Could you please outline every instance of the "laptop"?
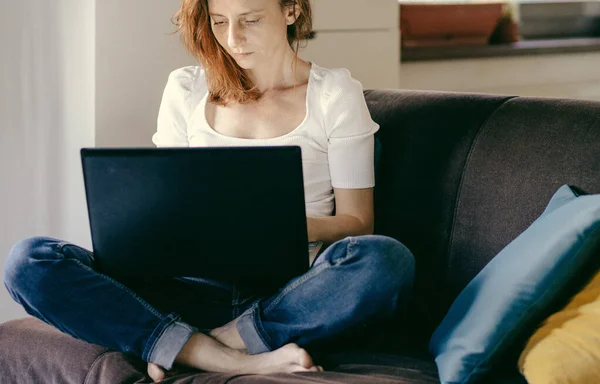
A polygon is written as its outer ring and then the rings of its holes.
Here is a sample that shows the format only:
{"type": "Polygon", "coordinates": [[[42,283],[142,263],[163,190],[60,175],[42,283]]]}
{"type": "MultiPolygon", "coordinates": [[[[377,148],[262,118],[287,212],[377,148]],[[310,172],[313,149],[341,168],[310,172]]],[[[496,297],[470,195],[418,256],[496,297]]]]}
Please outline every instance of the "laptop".
{"type": "Polygon", "coordinates": [[[159,148],[81,149],[81,155],[93,247],[99,270],[117,279],[187,277],[217,280],[255,290],[270,290],[282,287],[290,280],[308,271],[310,254],[314,258],[320,249],[321,243],[308,244],[303,179],[300,147],[294,146],[275,147],[159,148]]]}

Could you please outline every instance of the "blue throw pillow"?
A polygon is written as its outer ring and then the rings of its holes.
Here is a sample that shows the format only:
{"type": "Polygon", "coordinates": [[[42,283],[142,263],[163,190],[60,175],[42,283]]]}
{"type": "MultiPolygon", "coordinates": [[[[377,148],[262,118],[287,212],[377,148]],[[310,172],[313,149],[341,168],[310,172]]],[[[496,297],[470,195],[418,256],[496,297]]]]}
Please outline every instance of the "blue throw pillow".
{"type": "Polygon", "coordinates": [[[526,230],[500,252],[465,288],[455,300],[445,317],[432,336],[429,347],[435,358],[442,384],[463,384],[475,382],[491,369],[497,360],[526,326],[542,321],[548,309],[568,284],[570,278],[590,265],[600,248],[600,195],[578,195],[568,186],[564,185],[554,195],[542,215],[526,230]]]}

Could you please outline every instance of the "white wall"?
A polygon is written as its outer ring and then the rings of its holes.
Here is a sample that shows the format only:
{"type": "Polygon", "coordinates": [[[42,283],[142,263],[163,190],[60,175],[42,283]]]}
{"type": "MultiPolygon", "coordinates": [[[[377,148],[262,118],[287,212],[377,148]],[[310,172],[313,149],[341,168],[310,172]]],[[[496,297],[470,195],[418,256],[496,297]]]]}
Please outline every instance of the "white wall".
{"type": "Polygon", "coordinates": [[[188,65],[195,65],[195,60],[188,54],[180,43],[178,35],[173,35],[175,28],[171,21],[171,16],[178,10],[182,0],[162,0],[158,1],[138,0],[100,0],[96,6],[96,87],[96,145],[100,147],[129,146],[152,146],[151,137],[156,129],[156,120],[161,98],[169,73],[174,69],[188,65]]]}
{"type": "Polygon", "coordinates": [[[400,87],[406,89],[450,91],[504,94],[524,96],[600,100],[600,52],[590,52],[586,53],[576,53],[471,59],[402,63],[400,70],[400,87]]]}
{"type": "Polygon", "coordinates": [[[95,0],[55,0],[55,4],[60,4],[60,38],[64,45],[61,67],[65,74],[62,81],[63,93],[63,129],[62,144],[65,149],[62,153],[60,170],[63,174],[61,186],[61,196],[62,206],[67,208],[61,211],[61,230],[59,237],[91,249],[91,241],[79,150],[84,147],[93,147],[95,143],[95,50],[94,36],[95,32],[95,0]]]}
{"type": "MultiPolygon", "coordinates": [[[[182,48],[170,19],[180,5],[180,0],[163,0],[155,2],[144,0],[56,0],[52,2],[41,0],[20,0],[0,3],[0,115],[0,267],[4,265],[7,254],[14,243],[23,238],[41,235],[64,239],[91,249],[91,243],[79,153],[79,148],[97,146],[150,146],[162,93],[169,73],[179,67],[196,63],[182,48]]],[[[1,286],[0,291],[0,322],[24,316],[24,312],[1,286]]]]}
{"type": "MultiPolygon", "coordinates": [[[[78,151],[82,146],[94,146],[94,0],[22,0],[0,2],[0,85],[0,265],[3,266],[7,254],[14,243],[20,239],[36,235],[44,235],[66,239],[86,246],[90,245],[88,226],[78,151]]],[[[3,286],[0,290],[0,322],[22,316],[25,312],[12,301],[3,286]]]]}

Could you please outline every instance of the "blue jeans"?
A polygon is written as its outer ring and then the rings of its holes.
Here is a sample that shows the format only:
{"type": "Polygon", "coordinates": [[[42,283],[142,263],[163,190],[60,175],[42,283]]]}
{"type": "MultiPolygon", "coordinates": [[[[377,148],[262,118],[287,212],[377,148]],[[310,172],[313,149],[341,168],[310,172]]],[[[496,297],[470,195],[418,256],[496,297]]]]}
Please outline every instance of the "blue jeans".
{"type": "Polygon", "coordinates": [[[331,338],[353,328],[389,317],[408,300],[411,293],[414,273],[414,258],[407,248],[393,238],[374,236],[348,237],[328,247],[305,274],[294,279],[271,297],[258,297],[232,286],[213,281],[191,278],[157,279],[119,282],[96,271],[93,253],[70,243],[48,238],[31,238],[17,243],[10,252],[4,270],[4,282],[10,294],[30,314],[76,338],[115,350],[134,354],[146,361],[171,369],[177,354],[195,331],[207,332],[239,317],[238,330],[250,354],[270,351],[292,342],[301,346],[331,338]]]}

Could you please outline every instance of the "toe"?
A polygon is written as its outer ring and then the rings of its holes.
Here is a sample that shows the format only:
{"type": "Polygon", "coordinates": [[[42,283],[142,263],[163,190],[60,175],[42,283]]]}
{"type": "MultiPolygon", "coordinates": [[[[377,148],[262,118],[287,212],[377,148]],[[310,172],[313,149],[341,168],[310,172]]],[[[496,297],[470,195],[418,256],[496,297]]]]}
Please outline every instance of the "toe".
{"type": "Polygon", "coordinates": [[[147,372],[151,379],[155,382],[162,380],[165,378],[165,374],[164,370],[157,365],[152,363],[148,363],[148,367],[147,372]]]}
{"type": "Polygon", "coordinates": [[[310,356],[307,351],[303,349],[299,349],[298,352],[298,364],[306,368],[312,368],[314,365],[312,358],[310,356]]]}

